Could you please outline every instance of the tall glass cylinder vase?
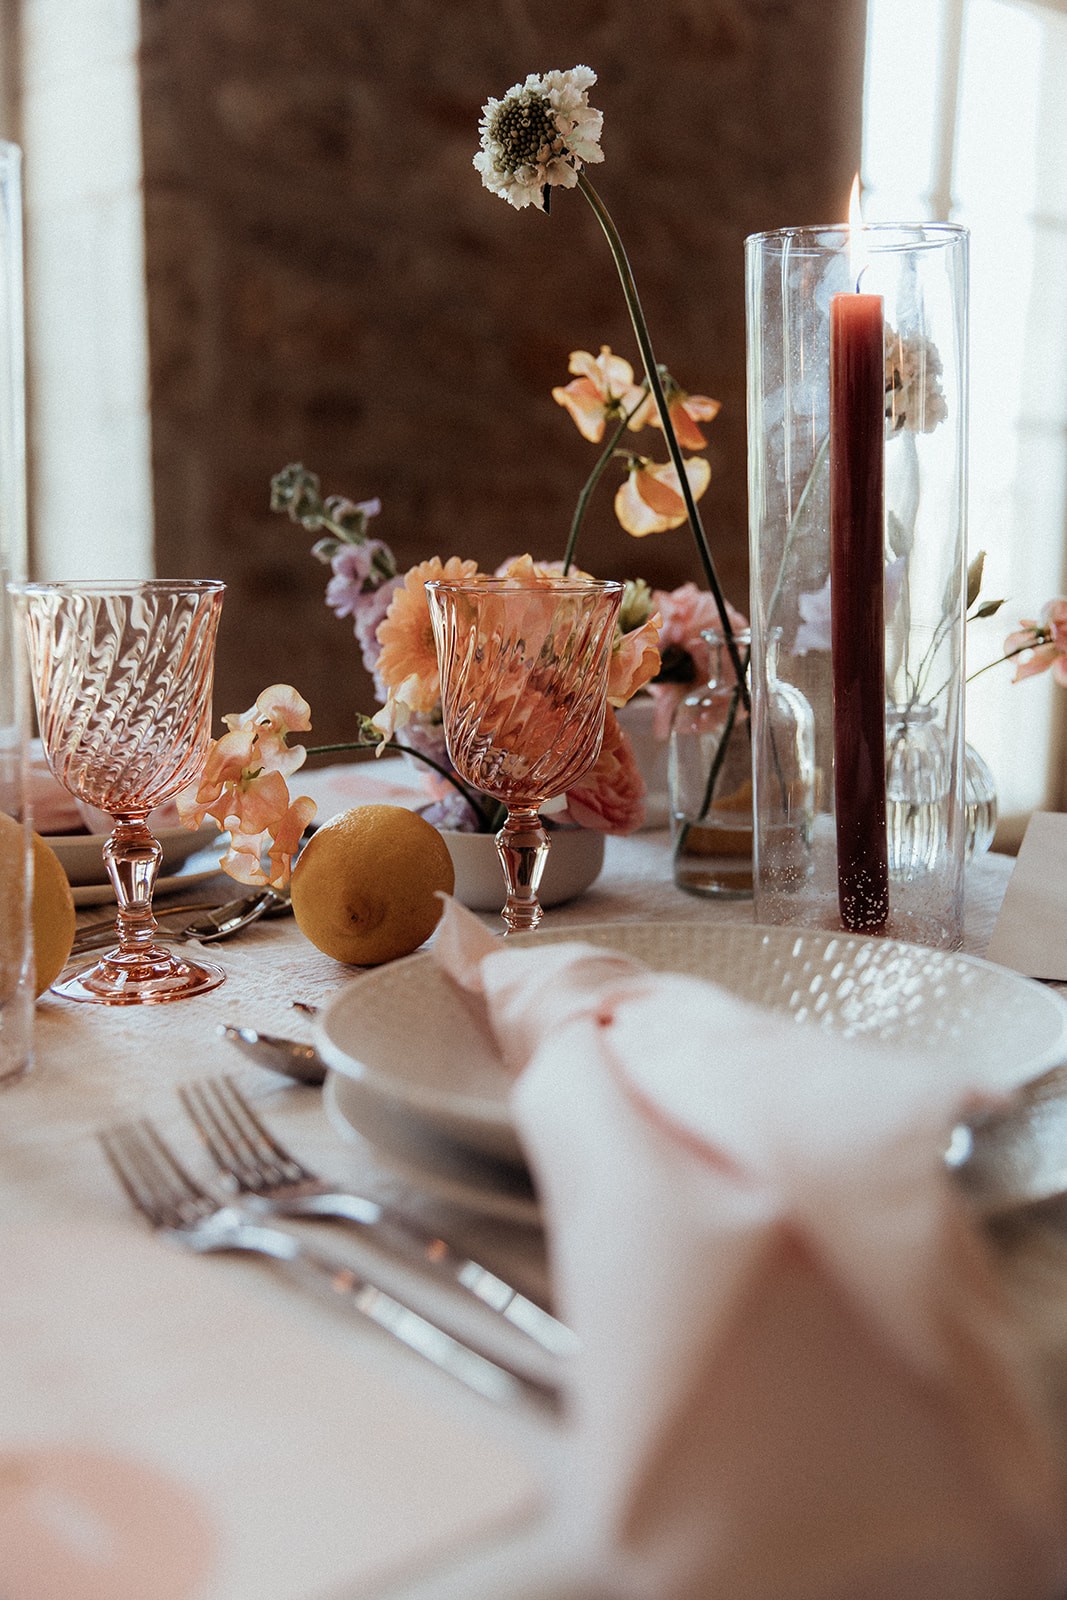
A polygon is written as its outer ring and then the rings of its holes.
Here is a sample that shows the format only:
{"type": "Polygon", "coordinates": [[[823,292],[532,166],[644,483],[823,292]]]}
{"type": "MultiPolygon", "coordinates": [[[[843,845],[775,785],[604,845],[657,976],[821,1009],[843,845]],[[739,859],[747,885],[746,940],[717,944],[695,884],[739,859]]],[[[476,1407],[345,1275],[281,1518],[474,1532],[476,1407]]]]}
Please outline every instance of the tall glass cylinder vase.
{"type": "Polygon", "coordinates": [[[885,934],[945,949],[962,940],[965,829],[964,802],[963,652],[966,560],[967,230],[933,223],[845,228],[790,229],[752,236],[746,242],[754,799],[754,896],[756,921],[885,934]],[[783,802],[773,706],[783,683],[809,705],[816,747],[812,823],[804,849],[777,850],[783,802]]]}
{"type": "Polygon", "coordinates": [[[0,142],[0,1085],[18,1080],[32,1065],[32,1028],[34,997],[32,922],[32,840],[27,791],[29,720],[24,656],[8,582],[23,578],[26,540],[21,185],[21,153],[17,146],[0,142]]]}

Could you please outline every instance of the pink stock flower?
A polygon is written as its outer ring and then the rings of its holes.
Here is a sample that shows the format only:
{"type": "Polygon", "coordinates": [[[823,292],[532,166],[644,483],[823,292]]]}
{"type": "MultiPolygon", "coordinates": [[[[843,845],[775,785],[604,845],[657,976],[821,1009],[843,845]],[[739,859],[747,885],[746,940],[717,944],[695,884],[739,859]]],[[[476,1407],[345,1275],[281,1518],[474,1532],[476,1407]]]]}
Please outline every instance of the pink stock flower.
{"type": "Polygon", "coordinates": [[[339,618],[355,616],[372,577],[375,559],[388,549],[380,540],[367,540],[363,544],[343,544],[335,551],[330,562],[332,573],[325,592],[326,603],[339,618]]]}
{"type": "MultiPolygon", "coordinates": [[[[707,679],[711,668],[711,651],[702,633],[707,629],[721,630],[721,621],[713,595],[690,581],[671,591],[654,590],[652,600],[662,619],[659,634],[659,648],[665,670],[672,673],[672,678],[647,684],[647,691],[654,699],[653,734],[658,739],[667,739],[675,709],[693,684],[707,679]]],[[[727,601],[726,608],[732,629],[737,632],[749,627],[746,617],[727,601]]]]}
{"type": "Polygon", "coordinates": [[[644,804],[645,786],[636,762],[630,742],[619,725],[615,712],[609,707],[606,714],[601,752],[593,768],[567,792],[566,818],[580,826],[613,834],[628,834],[639,828],[644,821],[645,811],[644,804]]]}

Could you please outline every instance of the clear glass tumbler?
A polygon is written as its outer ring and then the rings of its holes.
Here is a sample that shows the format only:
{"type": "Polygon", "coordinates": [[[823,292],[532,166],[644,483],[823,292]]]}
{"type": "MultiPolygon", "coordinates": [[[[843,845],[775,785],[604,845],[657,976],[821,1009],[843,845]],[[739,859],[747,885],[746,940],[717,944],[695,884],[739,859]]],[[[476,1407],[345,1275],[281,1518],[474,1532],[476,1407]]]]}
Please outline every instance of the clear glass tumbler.
{"type": "Polygon", "coordinates": [[[23,576],[26,536],[21,191],[21,153],[17,146],[0,142],[0,1084],[15,1082],[31,1068],[34,995],[32,916],[32,843],[27,772],[29,717],[23,657],[8,581],[23,576]]]}

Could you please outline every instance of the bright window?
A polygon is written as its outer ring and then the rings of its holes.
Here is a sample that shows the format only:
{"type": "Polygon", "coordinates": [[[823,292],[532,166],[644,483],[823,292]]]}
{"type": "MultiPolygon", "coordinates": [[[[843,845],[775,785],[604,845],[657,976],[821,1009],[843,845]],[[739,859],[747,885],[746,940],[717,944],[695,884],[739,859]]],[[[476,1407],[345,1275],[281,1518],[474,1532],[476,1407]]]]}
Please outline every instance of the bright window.
{"type": "MultiPolygon", "coordinates": [[[[984,596],[1007,601],[998,616],[969,630],[968,663],[971,671],[999,655],[1004,635],[1064,589],[1067,578],[1067,98],[1067,14],[1049,0],[870,0],[863,164],[868,219],[935,218],[962,222],[971,229],[970,369],[971,373],[969,549],[987,551],[984,596]]],[[[1061,777],[1059,722],[1067,719],[1067,697],[1047,677],[1014,686],[1006,664],[981,676],[967,690],[968,739],[994,767],[1003,817],[1018,818],[1038,806],[1067,806],[1067,787],[1061,777]]]]}
{"type": "Polygon", "coordinates": [[[20,7],[21,81],[20,125],[14,135],[24,148],[27,344],[29,391],[31,571],[39,579],[152,576],[153,551],[138,64],[139,0],[23,0],[20,7]]]}

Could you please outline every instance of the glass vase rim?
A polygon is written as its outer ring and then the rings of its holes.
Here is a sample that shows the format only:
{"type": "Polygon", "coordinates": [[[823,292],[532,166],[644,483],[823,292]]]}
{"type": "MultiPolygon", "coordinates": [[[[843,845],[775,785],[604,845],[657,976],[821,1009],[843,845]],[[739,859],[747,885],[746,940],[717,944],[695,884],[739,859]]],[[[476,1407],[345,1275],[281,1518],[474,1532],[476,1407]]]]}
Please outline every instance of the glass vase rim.
{"type": "MultiPolygon", "coordinates": [[[[700,637],[711,646],[724,646],[727,641],[726,632],[720,626],[712,625],[700,630],[700,637]]],[[[735,642],[746,642],[751,644],[752,638],[752,627],[748,626],[731,628],[731,634],[735,642]]]]}
{"type": "Polygon", "coordinates": [[[530,594],[560,592],[568,594],[593,592],[607,594],[622,593],[626,585],[620,580],[587,579],[550,576],[536,580],[527,581],[505,577],[495,577],[460,579],[430,579],[425,582],[425,590],[461,593],[506,593],[510,592],[530,594]]]}
{"type": "MultiPolygon", "coordinates": [[[[927,250],[965,242],[971,232],[966,224],[932,220],[912,221],[863,221],[862,230],[866,248],[873,254],[902,254],[912,250],[927,250]]],[[[833,255],[848,248],[850,228],[846,221],[821,225],[809,224],[760,231],[748,235],[745,240],[746,250],[778,244],[809,245],[808,253],[815,255],[833,255]]]]}
{"type": "Polygon", "coordinates": [[[222,593],[226,587],[225,581],[218,579],[168,579],[112,580],[90,580],[24,581],[9,584],[9,589],[17,595],[80,594],[125,596],[151,592],[162,593],[186,593],[203,594],[222,593]]]}

